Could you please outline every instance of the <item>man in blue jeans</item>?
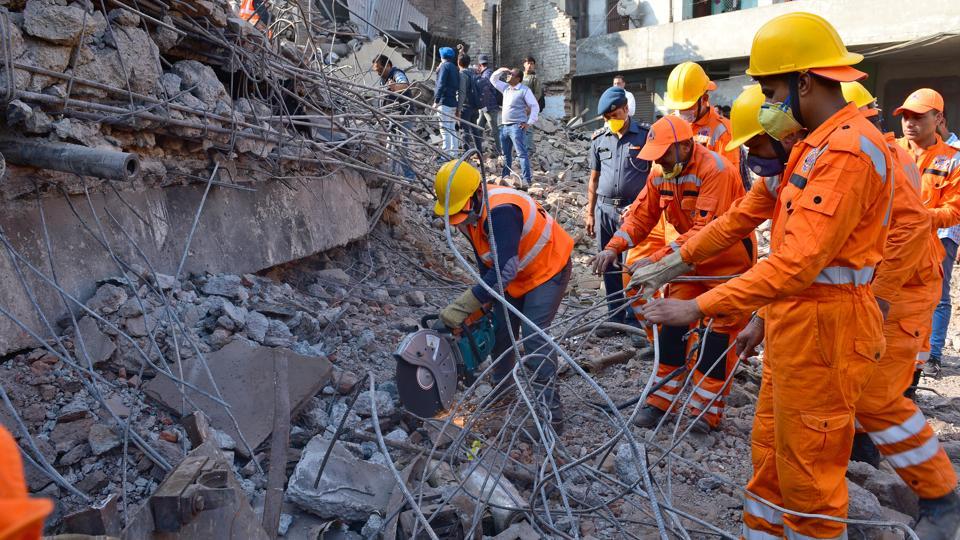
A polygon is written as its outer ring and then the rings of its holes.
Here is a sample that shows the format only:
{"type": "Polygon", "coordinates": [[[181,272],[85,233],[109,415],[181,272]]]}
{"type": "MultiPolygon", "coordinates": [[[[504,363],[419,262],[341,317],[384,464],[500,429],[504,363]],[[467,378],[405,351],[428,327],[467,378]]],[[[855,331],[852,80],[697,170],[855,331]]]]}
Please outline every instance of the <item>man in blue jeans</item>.
{"type": "Polygon", "coordinates": [[[502,176],[509,176],[513,161],[513,149],[516,148],[520,163],[523,178],[524,186],[529,186],[532,181],[532,175],[529,156],[526,146],[525,138],[527,128],[537,122],[539,111],[539,105],[531,90],[522,83],[523,74],[521,70],[503,67],[495,71],[490,79],[495,88],[503,94],[503,101],[501,117],[501,134],[500,139],[503,152],[504,162],[502,176]],[[509,72],[509,78],[505,83],[501,78],[505,72],[509,72]]]}
{"type": "Polygon", "coordinates": [[[439,114],[440,132],[442,139],[442,149],[445,156],[439,160],[444,161],[458,152],[458,142],[455,130],[457,119],[458,95],[460,87],[460,73],[456,63],[456,53],[451,47],[440,47],[439,52],[442,62],[438,68],[435,88],[434,107],[439,114]]]}
{"type": "Polygon", "coordinates": [[[941,298],[934,312],[930,344],[931,348],[929,364],[934,364],[938,373],[941,363],[942,350],[945,344],[947,331],[950,323],[952,309],[950,292],[951,284],[951,278],[958,251],[958,244],[960,244],[960,225],[956,225],[940,232],[941,240],[946,253],[942,265],[944,274],[941,298]]]}

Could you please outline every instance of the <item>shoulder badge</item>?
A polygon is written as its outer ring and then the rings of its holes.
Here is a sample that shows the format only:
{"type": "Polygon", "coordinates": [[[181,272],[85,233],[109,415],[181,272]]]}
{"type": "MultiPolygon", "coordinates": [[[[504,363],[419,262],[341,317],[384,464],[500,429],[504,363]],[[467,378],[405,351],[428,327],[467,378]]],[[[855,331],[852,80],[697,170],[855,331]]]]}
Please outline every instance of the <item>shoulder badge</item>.
{"type": "Polygon", "coordinates": [[[593,140],[599,137],[604,134],[608,131],[608,127],[601,127],[593,132],[591,139],[592,140],[593,140]]]}

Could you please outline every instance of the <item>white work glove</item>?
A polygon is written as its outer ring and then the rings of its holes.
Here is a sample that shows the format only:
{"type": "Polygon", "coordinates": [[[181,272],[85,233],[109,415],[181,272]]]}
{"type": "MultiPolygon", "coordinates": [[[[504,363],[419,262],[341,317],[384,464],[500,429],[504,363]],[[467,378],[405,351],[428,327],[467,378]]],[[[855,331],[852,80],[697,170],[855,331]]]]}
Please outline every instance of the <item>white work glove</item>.
{"type": "Polygon", "coordinates": [[[691,271],[694,267],[682,261],[681,254],[677,251],[668,255],[659,261],[642,267],[636,270],[632,275],[628,288],[642,290],[642,297],[648,299],[664,285],[679,276],[691,271]]]}
{"type": "Polygon", "coordinates": [[[486,107],[482,107],[484,108],[479,109],[479,113],[481,114],[485,114],[487,112],[487,108],[486,107]]]}

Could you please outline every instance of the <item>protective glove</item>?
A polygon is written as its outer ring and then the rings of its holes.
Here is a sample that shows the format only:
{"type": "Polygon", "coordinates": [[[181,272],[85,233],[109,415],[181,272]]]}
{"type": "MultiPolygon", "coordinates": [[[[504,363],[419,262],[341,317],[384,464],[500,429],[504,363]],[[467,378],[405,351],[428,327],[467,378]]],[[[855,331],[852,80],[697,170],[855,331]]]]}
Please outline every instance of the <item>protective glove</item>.
{"type": "Polygon", "coordinates": [[[634,272],[627,288],[642,290],[642,297],[648,299],[661,287],[675,278],[690,271],[694,268],[683,261],[679,252],[675,252],[654,263],[640,268],[634,272]]]}
{"type": "Polygon", "coordinates": [[[458,328],[468,316],[481,308],[482,304],[472,292],[469,288],[440,312],[439,318],[448,328],[458,328]]]}
{"type": "Polygon", "coordinates": [[[487,107],[483,107],[479,109],[479,112],[481,115],[486,113],[487,111],[487,107]]]}

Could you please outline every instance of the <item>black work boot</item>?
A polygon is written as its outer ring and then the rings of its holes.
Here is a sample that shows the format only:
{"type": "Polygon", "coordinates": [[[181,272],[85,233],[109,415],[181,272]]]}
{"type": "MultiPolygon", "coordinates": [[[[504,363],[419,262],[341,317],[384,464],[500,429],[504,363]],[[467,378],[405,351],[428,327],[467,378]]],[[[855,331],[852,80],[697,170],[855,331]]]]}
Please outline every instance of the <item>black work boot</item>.
{"type": "Polygon", "coordinates": [[[919,499],[919,510],[920,518],[914,530],[919,538],[923,540],[955,540],[960,532],[960,497],[956,492],[952,492],[947,495],[936,499],[919,499]]]}
{"type": "Polygon", "coordinates": [[[866,433],[856,433],[853,442],[851,452],[850,461],[858,461],[866,463],[879,470],[880,463],[880,453],[873,442],[866,433]]]}
{"type": "Polygon", "coordinates": [[[561,435],[564,430],[564,415],[561,401],[559,391],[552,382],[546,384],[542,383],[534,382],[532,386],[539,402],[549,414],[550,423],[557,435],[561,435]]]}
{"type": "Polygon", "coordinates": [[[639,427],[650,429],[654,427],[659,423],[665,412],[653,406],[646,405],[640,409],[634,419],[633,424],[639,427]]]}
{"type": "Polygon", "coordinates": [[[904,396],[910,399],[915,401],[916,393],[916,389],[919,385],[923,370],[917,368],[914,372],[913,379],[910,387],[904,392],[904,396]]]}

